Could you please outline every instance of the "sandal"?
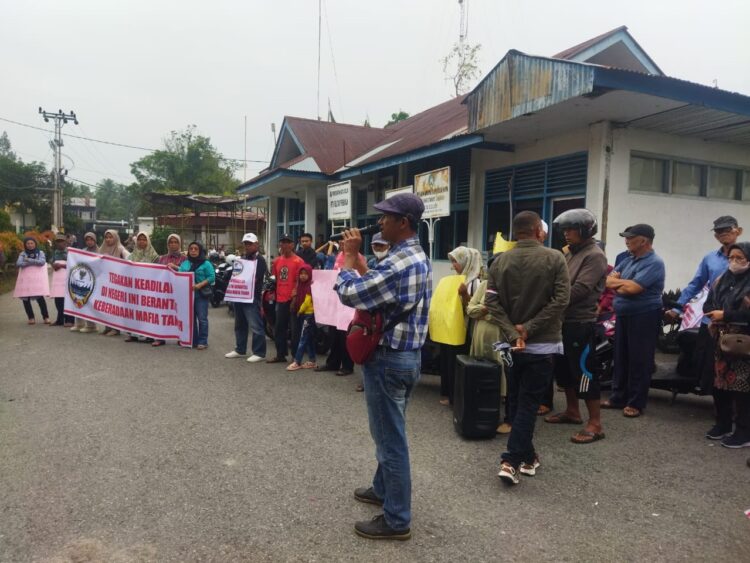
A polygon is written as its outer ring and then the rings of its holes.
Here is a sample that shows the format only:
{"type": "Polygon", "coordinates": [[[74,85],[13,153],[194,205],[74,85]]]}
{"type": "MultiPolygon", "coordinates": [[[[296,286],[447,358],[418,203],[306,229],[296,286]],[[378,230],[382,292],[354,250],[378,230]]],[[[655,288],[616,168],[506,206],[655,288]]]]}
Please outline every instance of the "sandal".
{"type": "Polygon", "coordinates": [[[551,412],[551,408],[545,405],[540,405],[537,411],[537,416],[543,416],[551,412]]]}
{"type": "Polygon", "coordinates": [[[266,360],[266,363],[270,364],[277,363],[282,363],[286,362],[286,358],[284,357],[277,357],[279,356],[266,360]]]}
{"type": "Polygon", "coordinates": [[[288,371],[296,371],[302,369],[303,369],[303,365],[298,364],[296,361],[286,367],[287,372],[288,371]]]}
{"type": "Polygon", "coordinates": [[[626,417],[630,418],[634,418],[638,417],[642,414],[640,410],[634,407],[626,406],[623,410],[623,415],[626,417]]]}
{"type": "Polygon", "coordinates": [[[37,323],[36,322],[35,319],[29,319],[28,322],[29,325],[33,325],[37,323]]]}
{"type": "Polygon", "coordinates": [[[51,322],[49,318],[45,318],[44,320],[44,324],[49,325],[51,325],[51,322]]]}
{"type": "Polygon", "coordinates": [[[604,439],[605,435],[603,432],[599,433],[592,432],[584,430],[578,431],[578,433],[571,437],[571,442],[577,444],[587,444],[604,439]]]}
{"type": "Polygon", "coordinates": [[[359,384],[355,387],[355,391],[358,392],[364,392],[364,386],[363,384],[359,384]]]}
{"type": "Polygon", "coordinates": [[[301,367],[304,369],[315,369],[317,366],[318,365],[314,362],[312,361],[308,361],[301,364],[301,367]]]}
{"type": "Polygon", "coordinates": [[[582,420],[580,418],[576,419],[566,414],[564,411],[560,413],[556,413],[545,417],[544,421],[548,423],[555,424],[574,424],[578,425],[582,424],[582,420]]]}

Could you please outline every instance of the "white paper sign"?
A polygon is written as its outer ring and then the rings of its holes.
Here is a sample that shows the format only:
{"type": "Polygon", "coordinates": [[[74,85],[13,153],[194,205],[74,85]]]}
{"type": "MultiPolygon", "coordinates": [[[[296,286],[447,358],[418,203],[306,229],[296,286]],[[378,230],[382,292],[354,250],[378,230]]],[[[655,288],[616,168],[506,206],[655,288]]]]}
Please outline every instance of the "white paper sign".
{"type": "Polygon", "coordinates": [[[65,314],[100,323],[110,327],[161,340],[178,340],[180,344],[191,346],[193,333],[193,284],[194,274],[190,272],[176,272],[165,266],[147,263],[135,263],[109,256],[94,254],[70,247],[67,260],[67,289],[65,297],[65,314]]]}
{"type": "Polygon", "coordinates": [[[352,213],[352,198],[351,181],[345,181],[339,183],[328,185],[327,189],[328,221],[350,220],[352,213]]]}
{"type": "Polygon", "coordinates": [[[257,264],[257,260],[252,260],[236,259],[233,264],[232,275],[225,293],[224,300],[228,302],[249,303],[254,303],[257,264]]]}

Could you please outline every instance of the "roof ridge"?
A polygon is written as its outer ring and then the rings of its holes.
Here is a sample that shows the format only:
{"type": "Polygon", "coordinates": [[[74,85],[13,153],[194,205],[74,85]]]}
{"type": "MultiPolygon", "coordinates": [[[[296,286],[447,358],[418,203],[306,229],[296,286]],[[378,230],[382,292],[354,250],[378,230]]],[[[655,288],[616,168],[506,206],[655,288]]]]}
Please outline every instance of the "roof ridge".
{"type": "Polygon", "coordinates": [[[330,122],[317,119],[300,117],[285,115],[284,118],[286,120],[295,120],[321,124],[328,126],[355,127],[354,128],[380,131],[384,131],[384,128],[378,127],[360,125],[348,123],[330,122]]]}
{"type": "Polygon", "coordinates": [[[591,38],[565,49],[554,55],[550,58],[565,58],[577,54],[586,48],[610,36],[622,31],[629,33],[627,25],[621,25],[621,26],[591,38]]]}

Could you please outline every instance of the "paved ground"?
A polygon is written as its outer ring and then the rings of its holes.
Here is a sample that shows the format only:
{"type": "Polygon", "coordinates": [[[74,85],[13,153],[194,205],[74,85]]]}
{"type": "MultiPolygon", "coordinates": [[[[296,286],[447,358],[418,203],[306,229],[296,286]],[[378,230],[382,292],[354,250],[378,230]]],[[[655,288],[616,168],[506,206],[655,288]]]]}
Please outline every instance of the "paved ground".
{"type": "Polygon", "coordinates": [[[414,478],[414,539],[401,544],[361,540],[353,534],[352,521],[373,516],[377,509],[352,500],[352,489],[368,484],[374,465],[362,394],[354,393],[355,378],[305,372],[289,373],[277,366],[254,365],[222,358],[232,347],[232,323],[223,310],[211,310],[210,348],[204,352],[179,349],[172,345],[158,349],[95,335],[71,334],[65,329],[26,325],[20,302],[5,294],[0,301],[0,561],[532,561],[686,561],[750,560],[750,521],[742,514],[750,505],[750,470],[744,464],[750,450],[730,451],[702,438],[712,419],[709,400],[685,396],[669,407],[667,393],[653,392],[647,415],[631,421],[612,411],[605,412],[607,440],[587,447],[568,443],[572,428],[539,423],[537,443],[544,464],[537,475],[508,490],[495,477],[502,440],[464,441],[452,430],[450,410],[438,405],[438,378],[424,375],[408,415],[414,478]]]}

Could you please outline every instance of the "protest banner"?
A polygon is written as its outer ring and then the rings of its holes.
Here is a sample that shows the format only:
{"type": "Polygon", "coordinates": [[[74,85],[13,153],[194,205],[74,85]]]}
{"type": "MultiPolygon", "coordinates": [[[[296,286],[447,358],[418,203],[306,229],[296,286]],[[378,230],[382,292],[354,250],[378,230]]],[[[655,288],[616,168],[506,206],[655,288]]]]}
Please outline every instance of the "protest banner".
{"type": "Polygon", "coordinates": [[[19,271],[13,295],[18,298],[43,296],[41,297],[50,296],[49,277],[47,265],[42,266],[27,266],[19,269],[19,271]]]}
{"type": "Polygon", "coordinates": [[[428,328],[431,341],[451,345],[463,345],[466,338],[466,327],[464,323],[463,306],[458,291],[459,286],[465,281],[465,275],[449,275],[441,279],[433,293],[430,308],[428,314],[428,328]]]}
{"type": "Polygon", "coordinates": [[[254,299],[257,265],[257,260],[252,260],[236,259],[233,264],[232,275],[225,293],[224,300],[228,302],[249,303],[253,303],[254,299]]]}
{"type": "Polygon", "coordinates": [[[354,315],[355,309],[341,304],[337,293],[333,290],[338,274],[338,270],[313,270],[313,282],[311,286],[311,290],[315,313],[315,320],[317,324],[333,326],[340,330],[346,330],[348,327],[354,315]]]}
{"type": "MultiPolygon", "coordinates": [[[[67,291],[67,268],[62,268],[53,271],[50,292],[50,296],[54,298],[60,297],[64,297],[67,291]]],[[[65,265],[67,262],[57,261],[52,264],[60,264],[65,265]]]]}
{"type": "Polygon", "coordinates": [[[148,337],[163,340],[178,340],[181,345],[191,346],[193,333],[193,272],[176,272],[162,265],[131,262],[112,257],[89,253],[78,249],[69,249],[67,263],[67,288],[65,296],[65,314],[100,323],[113,328],[148,337]]]}

